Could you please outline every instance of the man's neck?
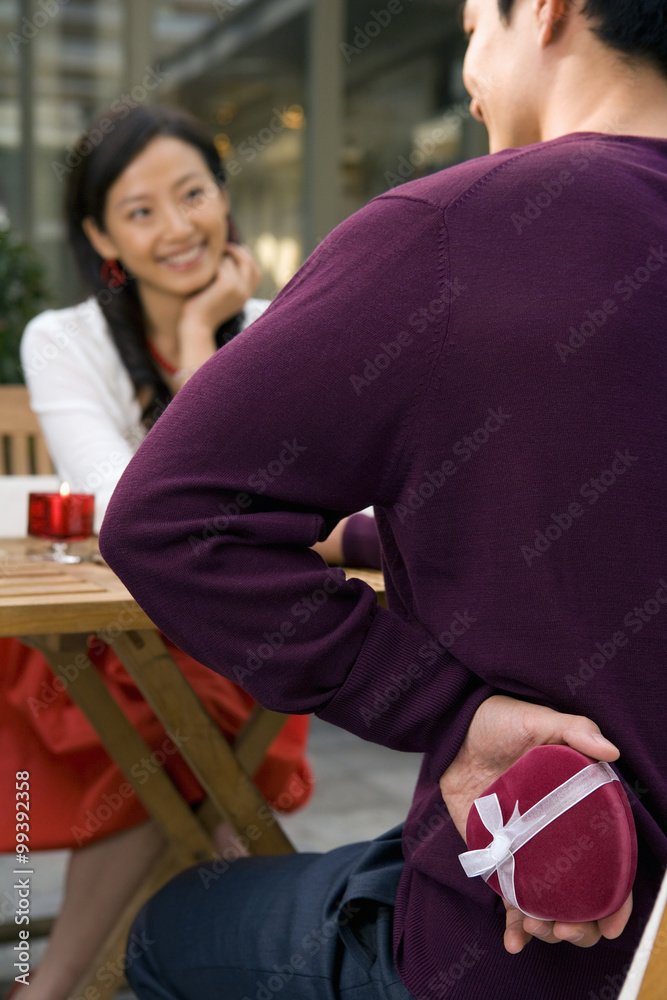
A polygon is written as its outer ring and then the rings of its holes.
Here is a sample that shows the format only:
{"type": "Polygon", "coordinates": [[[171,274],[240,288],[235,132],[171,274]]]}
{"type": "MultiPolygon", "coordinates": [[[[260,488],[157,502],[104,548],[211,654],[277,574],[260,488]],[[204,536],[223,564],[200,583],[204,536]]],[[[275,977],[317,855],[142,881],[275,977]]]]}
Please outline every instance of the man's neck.
{"type": "Polygon", "coordinates": [[[564,72],[551,93],[549,103],[542,120],[542,142],[575,132],[596,132],[610,134],[644,136],[667,139],[667,79],[654,69],[643,65],[631,67],[615,59],[617,71],[606,74],[597,74],[594,70],[585,76],[572,70],[564,72]]]}

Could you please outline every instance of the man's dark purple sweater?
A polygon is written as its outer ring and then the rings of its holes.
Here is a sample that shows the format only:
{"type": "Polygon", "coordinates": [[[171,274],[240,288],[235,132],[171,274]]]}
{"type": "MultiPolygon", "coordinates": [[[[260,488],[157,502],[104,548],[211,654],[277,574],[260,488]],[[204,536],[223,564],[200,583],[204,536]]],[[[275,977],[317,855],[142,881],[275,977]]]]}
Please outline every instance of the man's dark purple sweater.
{"type": "Polygon", "coordinates": [[[401,978],[418,1000],[599,1000],[618,988],[639,938],[667,858],[667,554],[665,545],[667,316],[667,140],[581,133],[468,162],[384,194],[335,229],[260,319],[210,360],[181,391],[142,445],[114,493],[100,538],[102,553],[159,627],[187,653],[244,686],[260,703],[285,712],[312,712],[377,744],[426,754],[404,834],[405,865],[395,909],[395,955],[401,978]],[[618,767],[633,804],[641,846],[633,916],[622,936],[587,950],[533,941],[516,957],[503,951],[503,903],[481,879],[467,880],[456,857],[465,847],[443,808],[437,780],[455,757],[477,706],[496,691],[592,718],[622,752],[618,767]],[[308,548],[345,515],[373,504],[381,537],[389,608],[379,608],[372,589],[329,568],[308,548]]]}

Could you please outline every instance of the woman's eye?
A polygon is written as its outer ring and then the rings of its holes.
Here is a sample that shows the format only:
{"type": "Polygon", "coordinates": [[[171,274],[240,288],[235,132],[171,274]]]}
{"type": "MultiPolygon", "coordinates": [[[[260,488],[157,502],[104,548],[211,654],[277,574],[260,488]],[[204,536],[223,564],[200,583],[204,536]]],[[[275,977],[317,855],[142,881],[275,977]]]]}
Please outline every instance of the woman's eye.
{"type": "Polygon", "coordinates": [[[192,202],[197,202],[202,200],[204,193],[202,187],[199,187],[189,190],[186,196],[186,199],[192,202]]]}
{"type": "Polygon", "coordinates": [[[140,207],[132,211],[129,216],[130,219],[137,219],[146,217],[149,213],[149,209],[145,207],[140,207]]]}

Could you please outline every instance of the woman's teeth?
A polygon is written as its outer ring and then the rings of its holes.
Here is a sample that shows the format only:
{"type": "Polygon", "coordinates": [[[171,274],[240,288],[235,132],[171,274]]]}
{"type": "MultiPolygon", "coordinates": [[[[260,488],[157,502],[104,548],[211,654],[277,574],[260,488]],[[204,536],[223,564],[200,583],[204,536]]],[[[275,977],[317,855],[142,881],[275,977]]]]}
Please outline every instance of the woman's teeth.
{"type": "Polygon", "coordinates": [[[184,265],[196,260],[203,250],[203,245],[199,245],[186,251],[163,258],[163,262],[169,265],[184,265]]]}

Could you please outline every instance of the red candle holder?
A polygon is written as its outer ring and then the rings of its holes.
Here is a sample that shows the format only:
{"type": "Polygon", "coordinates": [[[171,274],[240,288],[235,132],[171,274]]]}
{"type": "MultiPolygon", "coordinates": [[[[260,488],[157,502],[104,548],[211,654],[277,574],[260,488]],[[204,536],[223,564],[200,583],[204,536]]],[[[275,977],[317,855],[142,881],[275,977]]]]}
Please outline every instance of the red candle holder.
{"type": "Polygon", "coordinates": [[[67,555],[67,545],[71,542],[84,540],[93,534],[94,510],[94,495],[70,493],[67,484],[63,484],[60,493],[30,493],[29,500],[28,534],[34,537],[49,539],[53,542],[53,548],[46,556],[58,561],[79,562],[79,557],[67,555]]]}

